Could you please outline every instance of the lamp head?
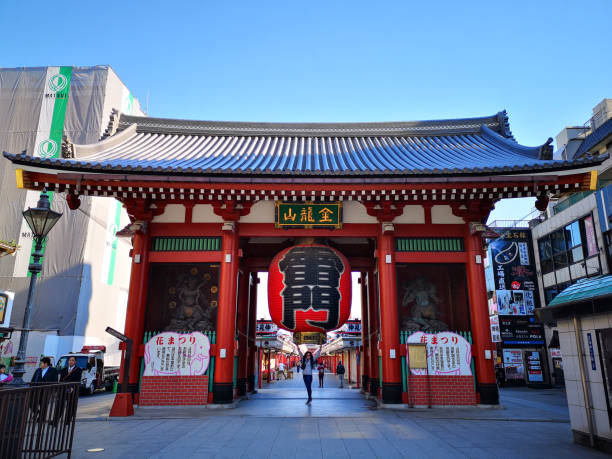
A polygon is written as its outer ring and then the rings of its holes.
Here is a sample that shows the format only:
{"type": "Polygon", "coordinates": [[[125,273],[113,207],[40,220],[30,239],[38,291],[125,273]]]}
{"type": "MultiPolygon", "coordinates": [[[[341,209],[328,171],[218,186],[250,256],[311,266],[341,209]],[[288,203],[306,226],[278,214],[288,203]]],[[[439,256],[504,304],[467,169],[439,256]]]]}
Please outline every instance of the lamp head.
{"type": "Polygon", "coordinates": [[[44,238],[61,217],[62,213],[51,210],[49,198],[45,188],[41,194],[36,208],[29,208],[22,213],[32,233],[34,238],[44,238]]]}

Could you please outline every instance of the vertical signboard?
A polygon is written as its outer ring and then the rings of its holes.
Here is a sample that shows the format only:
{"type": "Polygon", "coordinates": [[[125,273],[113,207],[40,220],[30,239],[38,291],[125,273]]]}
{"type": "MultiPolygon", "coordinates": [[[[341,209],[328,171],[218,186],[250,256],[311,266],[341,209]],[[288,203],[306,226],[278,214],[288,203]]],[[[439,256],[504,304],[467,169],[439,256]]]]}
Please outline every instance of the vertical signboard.
{"type": "MultiPolygon", "coordinates": [[[[33,153],[33,156],[43,158],[56,158],[60,156],[66,111],[72,74],[72,67],[48,67],[46,77],[33,153]]],[[[23,219],[19,235],[19,244],[22,248],[17,253],[12,277],[24,277],[29,276],[28,267],[33,249],[32,236],[25,220],[23,219]]],[[[40,192],[28,190],[25,201],[24,210],[30,207],[36,207],[40,192]]],[[[53,193],[48,192],[49,199],[52,203],[53,193]]],[[[43,253],[45,248],[43,243],[43,253]]]]}
{"type": "Polygon", "coordinates": [[[494,276],[496,301],[499,315],[533,315],[535,308],[539,306],[539,301],[537,290],[536,276],[530,231],[526,229],[500,229],[501,236],[489,243],[494,276]]]}

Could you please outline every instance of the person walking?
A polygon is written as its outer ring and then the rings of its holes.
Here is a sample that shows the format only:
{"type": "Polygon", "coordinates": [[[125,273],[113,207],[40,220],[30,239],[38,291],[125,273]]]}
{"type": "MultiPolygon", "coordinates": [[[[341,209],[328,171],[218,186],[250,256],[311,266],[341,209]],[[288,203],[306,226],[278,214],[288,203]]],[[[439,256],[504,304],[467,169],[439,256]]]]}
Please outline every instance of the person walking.
{"type": "Polygon", "coordinates": [[[307,351],[304,355],[298,345],[298,349],[302,362],[301,366],[303,375],[303,379],[305,384],[308,396],[306,403],[308,406],[312,401],[312,373],[315,367],[316,362],[321,350],[322,344],[317,351],[313,357],[312,351],[307,351]]]}
{"type": "Polygon", "coordinates": [[[285,366],[283,362],[280,362],[278,366],[278,372],[277,379],[280,380],[282,375],[282,378],[286,380],[287,379],[285,373],[285,366]]]}
{"type": "Polygon", "coordinates": [[[344,388],[344,380],[345,368],[342,363],[342,361],[339,361],[337,366],[336,369],[336,374],[338,375],[340,383],[340,388],[344,388]]]}
{"type": "Polygon", "coordinates": [[[58,375],[57,370],[53,367],[51,367],[51,361],[49,357],[43,357],[40,361],[39,367],[34,373],[31,380],[31,383],[54,383],[58,381],[58,375]]]}
{"type": "Polygon", "coordinates": [[[0,385],[3,385],[11,382],[13,379],[12,375],[8,374],[6,371],[6,365],[2,364],[0,364],[0,385]]]}
{"type": "Polygon", "coordinates": [[[325,367],[323,363],[321,361],[318,365],[318,369],[319,385],[320,388],[323,388],[325,367]]]}

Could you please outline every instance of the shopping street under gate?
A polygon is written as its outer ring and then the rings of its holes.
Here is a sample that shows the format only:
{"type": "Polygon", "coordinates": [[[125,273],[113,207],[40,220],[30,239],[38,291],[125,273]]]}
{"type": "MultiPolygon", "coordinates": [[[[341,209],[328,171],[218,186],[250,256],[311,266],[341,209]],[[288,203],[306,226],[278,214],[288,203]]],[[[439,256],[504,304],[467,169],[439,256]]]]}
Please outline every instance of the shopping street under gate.
{"type": "Polygon", "coordinates": [[[326,373],[323,390],[315,386],[313,405],[305,406],[305,391],[301,377],[264,384],[258,393],[241,402],[233,409],[212,409],[204,407],[157,407],[137,408],[132,418],[109,418],[108,414],[112,403],[112,393],[80,398],[73,452],[73,458],[176,458],[218,457],[235,458],[296,457],[415,458],[464,457],[542,458],[546,457],[573,458],[605,457],[604,454],[572,443],[567,404],[563,389],[504,388],[500,390],[501,409],[470,408],[397,410],[376,408],[374,400],[364,400],[357,389],[339,389],[335,375],[326,373]],[[104,449],[99,452],[86,452],[95,448],[104,449]]]}

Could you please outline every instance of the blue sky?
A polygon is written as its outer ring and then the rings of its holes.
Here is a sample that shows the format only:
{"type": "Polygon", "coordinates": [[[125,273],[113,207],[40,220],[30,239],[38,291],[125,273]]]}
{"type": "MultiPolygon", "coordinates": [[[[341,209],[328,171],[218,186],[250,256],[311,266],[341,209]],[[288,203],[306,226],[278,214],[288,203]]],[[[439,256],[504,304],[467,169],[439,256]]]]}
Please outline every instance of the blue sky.
{"type": "MultiPolygon", "coordinates": [[[[567,125],[582,124],[590,117],[592,107],[605,97],[612,97],[612,66],[609,22],[612,15],[612,1],[522,1],[508,2],[478,1],[376,1],[263,1],[88,2],[68,1],[57,3],[3,2],[0,6],[0,67],[110,64],[143,106],[148,103],[150,116],[221,120],[274,121],[375,121],[431,119],[484,116],[507,109],[515,138],[524,145],[540,145],[567,125]]],[[[499,203],[492,219],[521,219],[530,211],[531,202],[512,201],[499,203]]]]}
{"type": "Polygon", "coordinates": [[[584,2],[556,1],[479,2],[435,1],[372,2],[317,0],[308,2],[237,1],[227,2],[136,2],[83,2],[43,3],[34,9],[28,2],[1,2],[0,25],[4,37],[0,44],[0,66],[110,64],[144,106],[149,95],[149,115],[158,116],[222,120],[315,121],[362,121],[407,120],[483,116],[507,108],[513,132],[520,144],[538,145],[567,125],[586,122],[594,105],[611,94],[612,62],[610,55],[609,21],[612,16],[612,2],[605,0],[584,2]]]}

